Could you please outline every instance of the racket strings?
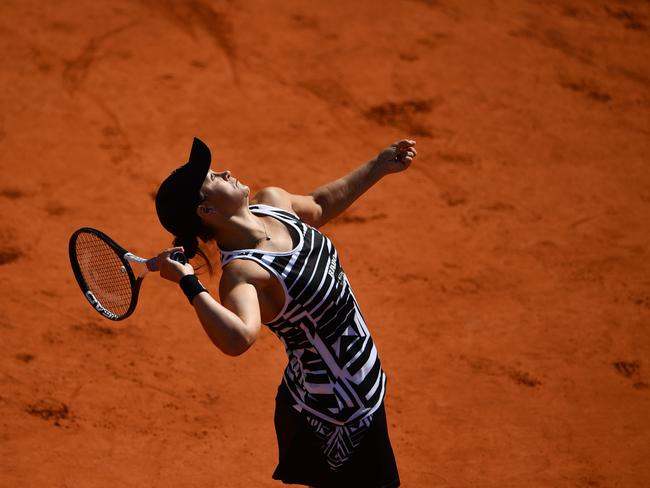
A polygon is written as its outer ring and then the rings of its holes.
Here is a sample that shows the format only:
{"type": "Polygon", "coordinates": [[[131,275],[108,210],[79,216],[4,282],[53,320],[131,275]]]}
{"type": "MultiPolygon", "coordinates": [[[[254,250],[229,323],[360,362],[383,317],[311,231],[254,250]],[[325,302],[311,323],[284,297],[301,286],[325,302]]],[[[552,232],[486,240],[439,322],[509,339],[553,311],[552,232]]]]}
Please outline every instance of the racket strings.
{"type": "Polygon", "coordinates": [[[75,246],[79,267],[88,288],[103,307],[118,316],[126,313],[129,308],[132,298],[132,283],[120,257],[113,248],[98,236],[88,233],[81,233],[77,238],[75,246]]]}

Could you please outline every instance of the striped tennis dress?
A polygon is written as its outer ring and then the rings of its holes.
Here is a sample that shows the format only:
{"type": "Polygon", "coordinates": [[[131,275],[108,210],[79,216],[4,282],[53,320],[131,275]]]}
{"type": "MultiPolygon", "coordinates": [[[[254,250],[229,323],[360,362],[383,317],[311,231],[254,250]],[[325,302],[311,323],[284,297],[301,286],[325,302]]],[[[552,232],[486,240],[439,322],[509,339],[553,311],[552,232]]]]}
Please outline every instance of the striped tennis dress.
{"type": "Polygon", "coordinates": [[[330,239],[289,212],[268,205],[256,204],[249,207],[254,214],[273,216],[293,230],[294,248],[287,252],[270,252],[254,249],[230,251],[220,250],[222,267],[236,259],[245,259],[254,261],[277,277],[285,290],[285,306],[266,326],[283,342],[288,358],[288,364],[284,372],[283,381],[292,398],[293,407],[304,415],[318,437],[322,440],[323,451],[331,470],[338,470],[354,451],[372,422],[373,414],[382,404],[385,392],[386,380],[376,349],[349,283],[341,267],[336,250],[330,239]]]}

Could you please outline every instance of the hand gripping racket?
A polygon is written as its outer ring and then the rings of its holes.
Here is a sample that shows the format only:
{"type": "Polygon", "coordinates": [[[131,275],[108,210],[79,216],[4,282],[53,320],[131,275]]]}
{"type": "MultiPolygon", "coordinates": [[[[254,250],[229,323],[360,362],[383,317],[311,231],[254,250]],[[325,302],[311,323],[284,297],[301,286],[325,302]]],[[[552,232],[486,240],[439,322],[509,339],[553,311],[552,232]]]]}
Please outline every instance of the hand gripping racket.
{"type": "MultiPolygon", "coordinates": [[[[158,270],[158,258],[144,259],[127,251],[102,232],[92,228],[80,228],[72,234],[69,243],[69,254],[71,265],[77,281],[84,295],[97,312],[109,319],[116,321],[123,320],[132,314],[137,304],[139,290],[143,279],[148,272],[158,270]],[[130,262],[140,264],[143,269],[136,278],[130,262]]],[[[175,251],[170,258],[183,264],[187,264],[187,258],[181,251],[175,251]]]]}

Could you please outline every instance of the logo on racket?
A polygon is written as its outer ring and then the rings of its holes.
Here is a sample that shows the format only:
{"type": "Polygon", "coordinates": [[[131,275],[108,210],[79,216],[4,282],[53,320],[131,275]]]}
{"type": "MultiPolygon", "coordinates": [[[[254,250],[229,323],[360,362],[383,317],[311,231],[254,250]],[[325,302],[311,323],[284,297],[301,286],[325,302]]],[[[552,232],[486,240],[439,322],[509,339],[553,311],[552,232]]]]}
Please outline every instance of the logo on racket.
{"type": "Polygon", "coordinates": [[[100,313],[113,320],[118,320],[119,316],[103,307],[90,290],[85,292],[85,296],[92,306],[100,313]]]}

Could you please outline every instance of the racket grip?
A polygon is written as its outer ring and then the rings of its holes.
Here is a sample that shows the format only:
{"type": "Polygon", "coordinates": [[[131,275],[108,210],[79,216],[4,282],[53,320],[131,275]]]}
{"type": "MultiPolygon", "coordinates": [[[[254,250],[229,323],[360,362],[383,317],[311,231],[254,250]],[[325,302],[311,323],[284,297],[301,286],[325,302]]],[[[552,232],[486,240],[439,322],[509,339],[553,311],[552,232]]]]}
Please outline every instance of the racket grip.
{"type": "Polygon", "coordinates": [[[170,258],[171,259],[178,262],[182,264],[187,264],[187,259],[184,253],[180,251],[173,251],[175,252],[171,253],[170,258]]]}
{"type": "MultiPolygon", "coordinates": [[[[175,251],[168,256],[173,260],[178,262],[182,264],[187,264],[187,259],[184,253],[180,251],[175,251]]],[[[158,263],[158,259],[159,258],[155,257],[147,260],[146,265],[149,271],[158,271],[159,269],[158,263]]]]}

